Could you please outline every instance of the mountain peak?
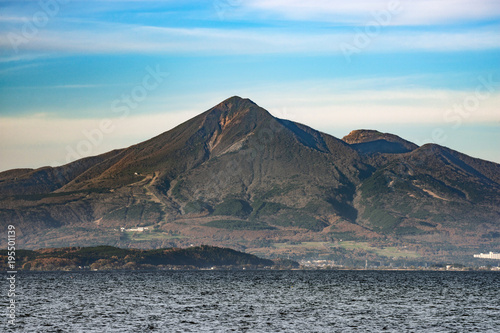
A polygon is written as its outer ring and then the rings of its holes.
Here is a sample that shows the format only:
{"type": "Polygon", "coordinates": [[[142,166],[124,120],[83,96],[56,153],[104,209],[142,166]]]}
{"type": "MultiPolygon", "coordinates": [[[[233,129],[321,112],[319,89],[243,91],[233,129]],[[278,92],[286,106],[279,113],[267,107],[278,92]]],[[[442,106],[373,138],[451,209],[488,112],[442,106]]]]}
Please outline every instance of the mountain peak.
{"type": "Polygon", "coordinates": [[[235,95],[229,98],[220,103],[249,103],[253,105],[258,105],[248,98],[244,98],[235,95]]]}
{"type": "Polygon", "coordinates": [[[248,109],[254,107],[259,108],[259,106],[248,98],[242,98],[238,96],[233,96],[223,101],[212,108],[213,111],[215,109],[228,112],[233,112],[244,109],[248,109]]]}
{"type": "Polygon", "coordinates": [[[204,124],[211,126],[213,131],[219,127],[219,131],[223,130],[230,124],[236,125],[237,124],[248,125],[254,128],[256,123],[268,118],[272,117],[268,112],[249,99],[237,96],[233,96],[225,100],[208,110],[204,115],[204,124]]]}
{"type": "Polygon", "coordinates": [[[398,136],[388,133],[384,133],[374,130],[361,129],[352,131],[341,140],[349,144],[354,148],[363,153],[373,154],[374,153],[404,153],[412,151],[418,148],[417,145],[398,136]]]}
{"type": "Polygon", "coordinates": [[[358,129],[360,130],[355,130],[351,131],[348,135],[343,137],[342,140],[350,144],[355,144],[368,142],[372,141],[377,140],[384,136],[384,133],[382,133],[376,130],[364,129],[358,129]]]}

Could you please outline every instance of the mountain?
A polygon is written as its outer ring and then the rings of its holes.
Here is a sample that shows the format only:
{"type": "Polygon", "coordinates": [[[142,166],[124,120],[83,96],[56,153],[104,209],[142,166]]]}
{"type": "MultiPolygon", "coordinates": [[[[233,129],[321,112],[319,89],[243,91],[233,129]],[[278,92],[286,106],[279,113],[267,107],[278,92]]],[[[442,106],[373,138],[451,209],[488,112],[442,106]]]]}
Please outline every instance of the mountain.
{"type": "Polygon", "coordinates": [[[270,257],[288,254],[299,257],[313,257],[320,254],[333,258],[372,258],[380,260],[390,256],[371,249],[395,248],[394,257],[433,258],[466,258],[470,251],[500,249],[500,165],[470,157],[442,146],[430,144],[420,147],[395,135],[369,130],[353,131],[341,140],[298,123],[276,118],[250,100],[233,97],[169,131],[142,143],[54,168],[12,170],[0,173],[0,220],[2,225],[15,224],[19,244],[27,248],[105,244],[117,246],[137,246],[152,248],[206,244],[231,247],[270,257]],[[354,251],[341,241],[353,240],[365,246],[354,251]],[[148,227],[148,231],[119,231],[138,226],[148,227]]]}

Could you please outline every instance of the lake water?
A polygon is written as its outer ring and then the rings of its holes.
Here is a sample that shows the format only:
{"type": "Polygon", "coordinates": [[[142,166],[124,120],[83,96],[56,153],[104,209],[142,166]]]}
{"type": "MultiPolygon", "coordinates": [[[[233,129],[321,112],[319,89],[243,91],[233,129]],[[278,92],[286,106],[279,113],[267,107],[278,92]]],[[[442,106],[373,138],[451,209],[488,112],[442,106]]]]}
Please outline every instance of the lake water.
{"type": "MultiPolygon", "coordinates": [[[[401,272],[379,271],[166,271],[162,272],[90,272],[18,273],[17,287],[16,327],[7,326],[7,318],[3,316],[0,331],[5,332],[394,332],[500,332],[500,272],[401,272]]],[[[2,305],[6,310],[8,284],[3,282],[2,305]]],[[[2,273],[2,281],[7,277],[2,273]]]]}

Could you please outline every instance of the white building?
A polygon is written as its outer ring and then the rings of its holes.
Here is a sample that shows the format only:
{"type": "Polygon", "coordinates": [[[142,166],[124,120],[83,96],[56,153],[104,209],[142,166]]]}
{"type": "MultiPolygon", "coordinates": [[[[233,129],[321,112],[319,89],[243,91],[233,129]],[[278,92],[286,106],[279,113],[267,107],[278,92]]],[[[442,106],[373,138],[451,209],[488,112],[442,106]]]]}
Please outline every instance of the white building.
{"type": "Polygon", "coordinates": [[[500,260],[500,253],[496,253],[490,252],[488,254],[484,254],[482,253],[478,254],[474,254],[474,258],[489,259],[496,259],[500,260]]]}
{"type": "Polygon", "coordinates": [[[120,228],[122,232],[126,231],[133,232],[141,232],[148,231],[149,229],[149,227],[138,227],[134,228],[126,229],[123,227],[120,228]]]}

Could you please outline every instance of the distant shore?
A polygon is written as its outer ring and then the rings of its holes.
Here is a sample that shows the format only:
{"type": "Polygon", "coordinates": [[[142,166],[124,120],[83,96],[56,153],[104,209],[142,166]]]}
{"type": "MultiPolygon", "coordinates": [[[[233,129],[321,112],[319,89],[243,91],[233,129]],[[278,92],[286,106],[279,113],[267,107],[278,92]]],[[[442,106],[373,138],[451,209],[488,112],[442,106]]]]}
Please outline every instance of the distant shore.
{"type": "Polygon", "coordinates": [[[492,260],[491,264],[478,266],[468,266],[457,264],[435,264],[427,267],[417,266],[400,267],[372,266],[359,267],[325,264],[311,264],[311,260],[298,262],[288,259],[263,259],[251,254],[245,253],[230,249],[203,245],[184,248],[170,248],[150,250],[130,249],[125,249],[108,246],[84,247],[50,248],[35,250],[18,250],[14,251],[0,250],[0,270],[5,272],[10,271],[109,271],[160,270],[168,271],[181,270],[295,270],[314,271],[318,270],[395,271],[500,271],[500,261],[492,260]]]}
{"type": "Polygon", "coordinates": [[[53,248],[34,250],[0,251],[0,269],[4,271],[98,271],[123,270],[168,270],[191,269],[205,270],[226,269],[265,269],[298,268],[300,264],[291,260],[275,260],[263,259],[253,255],[230,249],[203,245],[189,248],[171,248],[150,250],[124,249],[108,246],[84,247],[53,248]]]}

